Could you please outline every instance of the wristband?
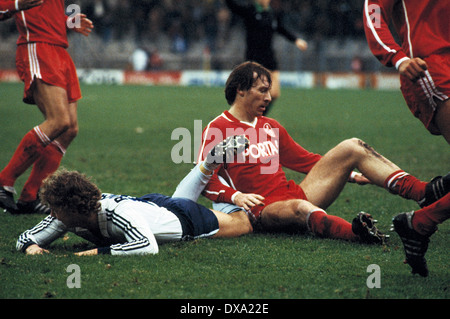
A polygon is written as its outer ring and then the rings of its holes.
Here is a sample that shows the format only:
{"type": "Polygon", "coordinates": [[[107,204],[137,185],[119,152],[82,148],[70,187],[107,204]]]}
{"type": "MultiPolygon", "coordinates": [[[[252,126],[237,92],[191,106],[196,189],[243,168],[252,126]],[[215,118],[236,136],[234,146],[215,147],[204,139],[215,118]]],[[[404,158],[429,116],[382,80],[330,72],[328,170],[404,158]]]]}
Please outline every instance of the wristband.
{"type": "Polygon", "coordinates": [[[400,59],[396,62],[395,67],[397,70],[398,70],[401,63],[405,61],[411,59],[407,57],[405,57],[400,59]]]}
{"type": "Polygon", "coordinates": [[[237,204],[235,202],[235,198],[238,194],[242,194],[240,193],[242,192],[238,191],[236,192],[231,196],[231,200],[233,204],[237,204]]]}

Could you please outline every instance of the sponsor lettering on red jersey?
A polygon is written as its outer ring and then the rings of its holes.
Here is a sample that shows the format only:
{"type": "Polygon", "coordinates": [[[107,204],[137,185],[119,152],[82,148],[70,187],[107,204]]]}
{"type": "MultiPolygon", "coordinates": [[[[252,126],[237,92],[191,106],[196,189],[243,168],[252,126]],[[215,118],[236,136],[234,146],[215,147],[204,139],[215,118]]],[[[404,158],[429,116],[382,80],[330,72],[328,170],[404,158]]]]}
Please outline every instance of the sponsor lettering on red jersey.
{"type": "Polygon", "coordinates": [[[276,120],[265,117],[257,117],[253,124],[237,120],[230,112],[226,111],[207,125],[202,134],[202,145],[199,153],[198,162],[204,160],[209,151],[216,145],[228,136],[245,134],[249,140],[250,144],[247,150],[233,162],[226,165],[221,165],[217,172],[211,179],[203,194],[208,198],[217,202],[231,202],[232,195],[239,191],[245,193],[256,193],[265,197],[275,190],[281,187],[287,187],[288,183],[282,166],[303,173],[308,173],[321,157],[320,155],[307,151],[293,140],[284,127],[276,120]],[[218,176],[224,179],[229,186],[223,185],[218,176]]]}

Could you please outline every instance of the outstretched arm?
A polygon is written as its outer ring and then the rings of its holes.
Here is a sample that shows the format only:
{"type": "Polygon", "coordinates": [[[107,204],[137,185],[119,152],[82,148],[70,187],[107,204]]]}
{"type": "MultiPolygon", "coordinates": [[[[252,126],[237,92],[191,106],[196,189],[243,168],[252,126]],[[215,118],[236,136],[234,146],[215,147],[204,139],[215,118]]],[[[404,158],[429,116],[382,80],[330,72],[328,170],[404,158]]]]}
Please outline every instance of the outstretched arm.
{"type": "Polygon", "coordinates": [[[40,254],[44,252],[49,252],[46,250],[41,248],[41,246],[46,246],[66,233],[67,229],[63,223],[50,215],[32,228],[24,232],[20,235],[16,245],[17,250],[21,251],[27,254],[40,254]]]}

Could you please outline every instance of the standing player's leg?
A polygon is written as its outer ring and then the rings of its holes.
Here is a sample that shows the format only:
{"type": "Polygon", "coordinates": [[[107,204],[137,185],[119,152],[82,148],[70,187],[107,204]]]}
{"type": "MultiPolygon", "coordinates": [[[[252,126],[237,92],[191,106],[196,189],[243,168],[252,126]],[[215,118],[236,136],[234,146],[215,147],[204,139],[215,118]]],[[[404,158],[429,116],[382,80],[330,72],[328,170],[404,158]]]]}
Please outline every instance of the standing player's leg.
{"type": "Polygon", "coordinates": [[[447,142],[449,145],[450,143],[450,99],[446,99],[448,100],[441,102],[440,100],[437,104],[438,106],[434,119],[436,125],[447,142]]]}
{"type": "Polygon", "coordinates": [[[18,213],[49,213],[47,208],[39,203],[37,194],[41,184],[44,179],[58,168],[67,148],[76,136],[78,132],[77,111],[77,102],[69,103],[66,90],[60,87],[47,84],[40,79],[36,79],[36,85],[34,91],[34,100],[46,119],[39,127],[42,134],[48,137],[51,142],[43,150],[40,155],[34,163],[33,168],[29,177],[25,184],[17,203],[18,213]]]}
{"type": "Polygon", "coordinates": [[[11,212],[18,213],[18,208],[13,199],[12,193],[16,179],[20,176],[43,154],[45,149],[62,131],[58,132],[53,131],[52,126],[48,124],[54,122],[57,126],[58,119],[51,110],[49,101],[57,100],[61,100],[63,104],[67,104],[67,97],[64,90],[60,88],[55,89],[53,95],[50,90],[46,90],[47,86],[39,79],[34,79],[31,89],[33,93],[31,98],[38,99],[36,103],[46,119],[41,125],[35,127],[25,135],[17,148],[8,164],[0,173],[0,186],[2,186],[2,193],[0,205],[11,212]],[[51,121],[47,119],[50,116],[51,121]],[[5,191],[9,191],[8,195],[5,191]]]}
{"type": "Polygon", "coordinates": [[[417,273],[424,277],[428,276],[428,269],[425,255],[427,251],[430,238],[437,229],[437,226],[450,218],[450,194],[447,194],[436,202],[419,210],[406,213],[399,214],[393,218],[393,227],[400,237],[402,241],[406,258],[405,262],[410,265],[413,274],[417,273]]]}

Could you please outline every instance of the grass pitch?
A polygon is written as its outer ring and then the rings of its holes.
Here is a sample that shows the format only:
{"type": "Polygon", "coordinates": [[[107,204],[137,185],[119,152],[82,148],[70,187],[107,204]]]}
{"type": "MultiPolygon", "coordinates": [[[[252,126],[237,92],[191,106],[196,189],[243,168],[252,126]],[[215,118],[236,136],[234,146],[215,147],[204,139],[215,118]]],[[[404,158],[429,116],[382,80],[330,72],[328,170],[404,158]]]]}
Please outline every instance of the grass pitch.
{"type": "MultiPolygon", "coordinates": [[[[355,299],[366,298],[389,299],[445,299],[450,297],[449,244],[450,223],[444,223],[432,238],[427,256],[430,272],[427,278],[411,275],[409,266],[403,264],[404,255],[400,239],[392,232],[389,247],[370,246],[328,239],[319,239],[307,234],[254,234],[235,239],[206,239],[160,246],[160,254],[153,256],[119,257],[107,256],[75,257],[71,252],[87,249],[93,246],[72,234],[53,243],[49,248],[52,254],[40,256],[27,256],[14,250],[18,234],[38,223],[44,216],[13,216],[1,212],[0,217],[0,299],[76,298],[91,299],[300,299],[355,299]],[[69,288],[66,282],[71,273],[66,270],[71,263],[80,266],[81,288],[69,288]],[[380,267],[380,288],[368,288],[367,281],[372,272],[367,270],[372,263],[380,267]]],[[[194,135],[194,120],[201,120],[204,126],[227,107],[222,88],[118,86],[82,86],[83,97],[78,106],[80,132],[63,159],[62,166],[81,171],[93,177],[102,190],[106,192],[134,195],[156,192],[171,195],[177,184],[193,165],[189,163],[174,164],[171,157],[171,150],[179,141],[170,139],[175,128],[186,128],[194,135]]],[[[345,138],[359,137],[407,171],[424,180],[428,180],[449,170],[450,157],[449,148],[443,138],[431,136],[409,112],[400,93],[365,90],[305,90],[284,88],[270,115],[280,121],[300,144],[309,150],[323,154],[345,138]]],[[[350,221],[361,209],[375,215],[382,230],[388,231],[393,216],[399,212],[417,209],[417,205],[376,187],[349,184],[328,211],[350,221]]],[[[22,85],[0,83],[0,167],[6,165],[24,134],[41,121],[42,117],[35,107],[21,103],[22,85]]],[[[288,177],[300,182],[303,176],[287,170],[288,177]]],[[[16,182],[16,190],[20,191],[26,179],[27,173],[16,182]]],[[[200,203],[211,206],[207,199],[201,198],[200,203]]],[[[192,135],[192,161],[194,140],[192,135]]]]}

